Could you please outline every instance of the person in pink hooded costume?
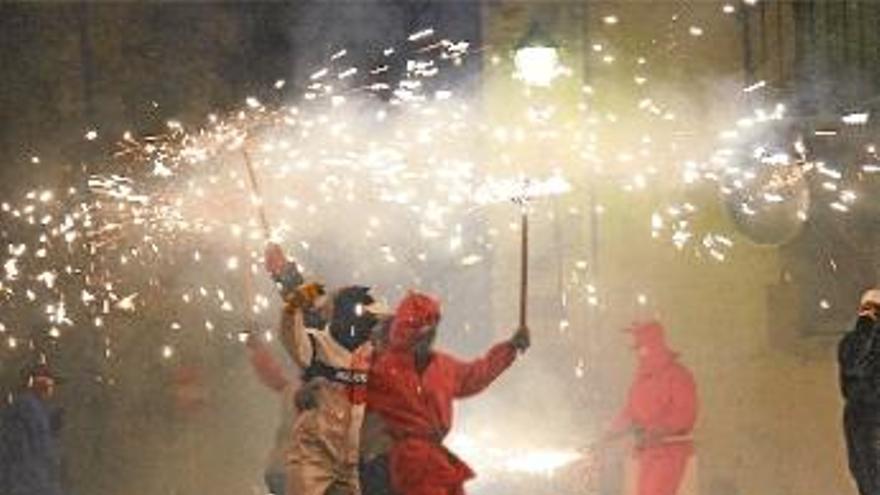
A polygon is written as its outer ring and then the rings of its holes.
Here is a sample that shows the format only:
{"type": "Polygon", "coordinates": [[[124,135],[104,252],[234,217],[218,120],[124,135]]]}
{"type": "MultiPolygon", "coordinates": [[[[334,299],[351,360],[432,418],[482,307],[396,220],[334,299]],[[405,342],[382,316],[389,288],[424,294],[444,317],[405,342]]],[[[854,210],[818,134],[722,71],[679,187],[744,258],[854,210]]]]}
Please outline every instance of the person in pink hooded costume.
{"type": "Polygon", "coordinates": [[[520,328],[512,338],[495,345],[483,357],[468,363],[432,348],[440,315],[440,305],[435,299],[423,294],[410,292],[399,305],[391,326],[389,347],[376,358],[370,372],[367,397],[368,408],[380,414],[385,421],[392,440],[390,455],[391,484],[396,495],[464,495],[463,483],[475,475],[470,467],[447,449],[442,442],[451,429],[454,400],[476,395],[487,387],[512,364],[518,353],[526,349],[530,342],[528,329],[520,328]]]}
{"type": "Polygon", "coordinates": [[[688,462],[693,453],[692,431],[696,420],[698,404],[695,381],[690,371],[678,361],[677,355],[668,348],[665,339],[663,326],[657,321],[634,323],[628,330],[633,336],[635,349],[638,353],[638,366],[634,380],[629,390],[626,405],[614,420],[604,440],[608,440],[632,432],[636,438],[634,455],[638,464],[637,495],[675,495],[679,488],[688,462]]]}

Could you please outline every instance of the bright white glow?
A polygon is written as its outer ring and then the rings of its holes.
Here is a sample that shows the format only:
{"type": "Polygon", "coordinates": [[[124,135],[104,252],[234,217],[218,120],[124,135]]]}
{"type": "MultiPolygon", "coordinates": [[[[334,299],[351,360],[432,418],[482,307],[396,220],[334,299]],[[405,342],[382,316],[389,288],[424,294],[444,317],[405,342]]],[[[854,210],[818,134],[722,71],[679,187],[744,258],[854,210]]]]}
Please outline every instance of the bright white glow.
{"type": "Polygon", "coordinates": [[[135,300],[139,293],[134,293],[121,299],[116,305],[117,308],[124,311],[133,311],[135,308],[135,300]]]}
{"type": "Polygon", "coordinates": [[[237,270],[239,267],[239,262],[238,258],[233,256],[234,257],[230,257],[227,261],[226,266],[228,270],[237,270]]]}
{"type": "Polygon", "coordinates": [[[536,451],[524,452],[511,458],[505,463],[505,467],[508,471],[550,475],[555,471],[579,459],[583,456],[574,450],[534,450],[536,451]]]}
{"type": "Polygon", "coordinates": [[[869,113],[865,112],[859,113],[854,113],[846,115],[842,117],[842,122],[848,125],[863,125],[868,123],[869,117],[869,113]]]}
{"type": "Polygon", "coordinates": [[[6,261],[4,265],[4,269],[6,274],[6,279],[11,281],[16,280],[19,274],[19,270],[17,264],[17,258],[11,258],[6,261]]]}
{"type": "Polygon", "coordinates": [[[572,190],[572,185],[563,177],[559,175],[554,175],[542,180],[533,179],[526,183],[519,179],[494,180],[482,184],[474,190],[472,199],[476,203],[482,205],[500,203],[523,198],[531,199],[541,197],[562,195],[572,190]]]}
{"type": "Polygon", "coordinates": [[[757,90],[766,87],[766,82],[765,80],[761,80],[743,89],[744,92],[749,93],[757,90]]]}
{"type": "Polygon", "coordinates": [[[495,436],[484,433],[474,437],[459,433],[451,436],[446,443],[451,449],[470,461],[480,470],[497,475],[505,473],[518,473],[530,475],[540,475],[552,477],[556,471],[577,461],[585,459],[584,454],[574,449],[537,448],[520,445],[514,442],[503,447],[484,445],[485,439],[495,436]]]}
{"type": "Polygon", "coordinates": [[[514,61],[516,69],[515,77],[532,86],[548,87],[560,72],[558,53],[556,48],[541,46],[531,46],[518,49],[515,54],[514,61]]]}

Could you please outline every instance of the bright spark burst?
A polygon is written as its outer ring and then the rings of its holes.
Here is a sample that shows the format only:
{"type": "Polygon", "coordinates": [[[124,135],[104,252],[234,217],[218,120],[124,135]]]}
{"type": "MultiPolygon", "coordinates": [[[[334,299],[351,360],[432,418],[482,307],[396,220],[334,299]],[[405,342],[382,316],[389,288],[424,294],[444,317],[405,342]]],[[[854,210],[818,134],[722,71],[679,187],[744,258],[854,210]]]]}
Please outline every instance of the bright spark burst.
{"type": "MultiPolygon", "coordinates": [[[[837,167],[811,162],[803,144],[785,150],[761,151],[750,166],[732,163],[733,151],[749,133],[758,133],[784,118],[784,105],[753,109],[714,134],[721,135],[717,149],[701,160],[687,151],[664,155],[657,143],[672,142],[670,149],[683,150],[672,131],[682,127],[676,109],[653,92],[650,57],[639,56],[628,81],[644,95],[630,104],[655,132],[642,136],[620,109],[598,110],[592,103],[603,95],[599,87],[584,87],[579,117],[586,126],[567,126],[556,120],[560,110],[544,104],[529,104],[520,124],[489,123],[452,89],[429,84],[442,71],[458,66],[472,52],[468,42],[443,39],[431,28],[411,34],[403,44],[383,49],[385,60],[372,67],[359,67],[343,49],[311,74],[300,105],[276,106],[248,96],[240,110],[210,116],[202,129],[188,130],[180,122],[168,122],[165,135],[142,137],[123,134],[112,162],[69,190],[36,189],[18,198],[4,198],[0,216],[19,231],[6,240],[0,301],[3,319],[27,305],[43,310],[52,300],[50,333],[79,320],[103,329],[116,315],[148,310],[165,301],[204,309],[198,325],[178,324],[181,332],[200,327],[212,334],[234,315],[250,318],[268,308],[271,288],[257,287],[247,298],[241,294],[242,277],[255,272],[266,233],[254,217],[258,207],[270,212],[271,238],[297,240],[297,254],[307,258],[325,247],[310,248],[338,212],[363,219],[346,233],[362,242],[352,249],[365,253],[363,265],[419,267],[439,259],[463,269],[490,259],[496,241],[491,234],[475,238],[460,227],[468,218],[485,213],[486,207],[519,198],[538,199],[582,192],[587,182],[603,191],[620,187],[633,196],[661,188],[714,188],[725,194],[747,185],[759,167],[796,170],[799,178],[825,181],[827,207],[843,214],[867,200],[837,167]],[[168,272],[181,273],[194,264],[205,279],[189,287],[172,285],[168,272]],[[416,219],[406,242],[389,240],[398,213],[416,219]],[[370,92],[381,94],[390,104],[369,113],[369,122],[356,108],[370,92]],[[253,193],[243,163],[245,150],[264,186],[260,195],[253,193]],[[392,58],[402,54],[406,60],[402,81],[390,80],[392,58]],[[605,143],[601,135],[622,129],[629,141],[605,143]],[[491,161],[473,142],[494,143],[491,161]]],[[[697,228],[702,209],[680,197],[658,206],[640,226],[656,238],[723,263],[736,245],[729,234],[697,228]]],[[[607,65],[624,65],[624,58],[611,44],[588,42],[593,54],[607,65]]],[[[759,190],[760,203],[784,203],[783,179],[759,190]]],[[[588,305],[599,307],[601,292],[582,273],[578,280],[588,305]]],[[[557,452],[530,458],[535,465],[550,465],[568,458],[557,452]]],[[[870,115],[863,111],[841,117],[843,124],[867,125],[870,115]]],[[[859,166],[866,175],[880,173],[876,155],[859,166]]],[[[554,58],[546,69],[552,80],[567,74],[554,58]]],[[[759,202],[743,202],[743,213],[761,215],[759,202]]],[[[714,34],[692,25],[687,32],[704,40],[714,34]]],[[[741,90],[752,94],[769,88],[765,80],[741,90]]],[[[6,346],[14,349],[24,337],[9,335],[6,346]]],[[[87,142],[99,139],[97,128],[85,131],[87,142]]],[[[620,23],[616,14],[602,19],[608,26],[620,23]]],[[[586,262],[574,265],[573,272],[588,272],[586,262]]],[[[167,360],[175,351],[168,345],[160,353],[167,360]]],[[[725,4],[721,13],[734,14],[734,5],[725,4]]],[[[287,85],[281,79],[272,86],[278,91],[287,85]]],[[[604,212],[607,206],[596,203],[596,212],[604,212]]],[[[8,334],[20,327],[10,323],[8,334]]]]}

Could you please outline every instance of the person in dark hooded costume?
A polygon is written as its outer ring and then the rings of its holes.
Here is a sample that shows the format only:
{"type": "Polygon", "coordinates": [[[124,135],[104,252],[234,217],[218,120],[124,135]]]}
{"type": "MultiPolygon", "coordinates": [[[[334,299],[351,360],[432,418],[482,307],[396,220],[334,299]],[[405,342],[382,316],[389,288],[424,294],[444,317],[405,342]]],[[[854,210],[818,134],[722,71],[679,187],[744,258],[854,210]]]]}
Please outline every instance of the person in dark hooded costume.
{"type": "Polygon", "coordinates": [[[374,360],[368,382],[368,402],[370,409],[380,414],[385,422],[392,441],[389,457],[392,489],[396,495],[464,495],[464,482],[474,476],[473,471],[442,444],[452,425],[454,400],[473,396],[484,390],[514,362],[518,353],[526,350],[531,343],[528,328],[520,328],[512,338],[495,345],[482,358],[469,362],[461,361],[451,355],[432,349],[441,313],[439,302],[424,294],[411,292],[399,304],[391,325],[389,347],[374,360]]]}
{"type": "Polygon", "coordinates": [[[2,411],[2,433],[0,437],[0,493],[7,495],[62,495],[60,456],[58,437],[61,425],[61,410],[51,406],[50,400],[54,394],[56,378],[47,365],[39,364],[26,369],[23,374],[23,388],[2,411]]]}
{"type": "Polygon", "coordinates": [[[304,283],[298,273],[285,269],[284,255],[277,246],[271,244],[266,254],[266,267],[282,287],[286,305],[282,315],[281,341],[297,365],[304,370],[303,385],[299,395],[308,398],[311,403],[298,413],[292,428],[292,437],[287,459],[287,493],[298,495],[356,495],[360,494],[358,464],[359,460],[359,443],[366,402],[366,384],[373,348],[370,336],[384,313],[381,304],[371,295],[369,287],[351,286],[342,288],[331,294],[325,295],[321,286],[304,283]],[[288,270],[292,275],[284,276],[288,270]]]}
{"type": "Polygon", "coordinates": [[[857,320],[853,331],[847,333],[840,343],[838,349],[840,388],[845,401],[843,421],[850,469],[861,495],[880,495],[880,322],[880,289],[871,289],[862,296],[857,320]]]}

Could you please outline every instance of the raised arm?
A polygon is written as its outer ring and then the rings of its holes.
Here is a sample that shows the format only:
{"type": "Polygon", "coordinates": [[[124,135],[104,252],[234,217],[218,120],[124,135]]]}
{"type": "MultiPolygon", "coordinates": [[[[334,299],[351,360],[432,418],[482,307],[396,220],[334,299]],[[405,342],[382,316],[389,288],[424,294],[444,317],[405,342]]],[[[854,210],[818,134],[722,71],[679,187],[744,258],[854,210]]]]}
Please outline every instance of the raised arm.
{"type": "Polygon", "coordinates": [[[302,368],[306,368],[310,363],[313,352],[312,345],[304,320],[303,309],[312,306],[317,298],[322,292],[322,287],[317,284],[305,284],[298,268],[295,263],[287,259],[280,245],[270,242],[265,249],[264,257],[266,270],[279,287],[286,306],[282,312],[279,336],[282,344],[295,363],[302,368]]]}
{"type": "Polygon", "coordinates": [[[280,338],[282,344],[295,363],[301,368],[305,369],[311,364],[311,360],[314,353],[311,340],[308,335],[309,331],[305,325],[302,309],[296,305],[289,302],[283,310],[281,319],[280,338]]]}
{"type": "Polygon", "coordinates": [[[455,398],[464,398],[477,394],[486,388],[510,366],[516,358],[517,350],[510,341],[494,345],[484,356],[470,362],[454,361],[455,375],[455,398]]]}
{"type": "Polygon", "coordinates": [[[516,330],[510,339],[494,346],[482,357],[474,361],[466,363],[454,361],[456,378],[455,387],[455,396],[460,399],[479,393],[487,387],[514,362],[518,353],[523,353],[531,346],[531,335],[528,327],[522,326],[516,330]]]}

